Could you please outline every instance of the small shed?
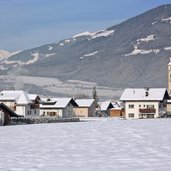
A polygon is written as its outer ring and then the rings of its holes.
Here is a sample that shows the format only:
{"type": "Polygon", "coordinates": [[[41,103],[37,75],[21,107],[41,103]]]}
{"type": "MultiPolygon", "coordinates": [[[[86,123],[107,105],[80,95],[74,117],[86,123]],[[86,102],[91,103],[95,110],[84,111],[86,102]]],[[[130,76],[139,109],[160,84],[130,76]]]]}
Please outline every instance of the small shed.
{"type": "Polygon", "coordinates": [[[79,105],[74,107],[74,111],[75,117],[93,117],[96,111],[96,109],[97,103],[95,99],[76,99],[75,102],[79,105]]]}
{"type": "Polygon", "coordinates": [[[124,115],[124,111],[122,106],[119,102],[115,101],[116,102],[112,102],[113,108],[112,107],[109,111],[109,116],[112,117],[123,117],[124,115]]]}

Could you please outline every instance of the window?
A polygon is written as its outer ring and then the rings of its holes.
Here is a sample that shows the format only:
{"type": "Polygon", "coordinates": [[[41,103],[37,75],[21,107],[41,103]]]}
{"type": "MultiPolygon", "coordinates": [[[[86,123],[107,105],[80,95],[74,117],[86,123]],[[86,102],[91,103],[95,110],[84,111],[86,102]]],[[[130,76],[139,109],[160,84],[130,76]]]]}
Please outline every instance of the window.
{"type": "Polygon", "coordinates": [[[141,105],[138,106],[141,107],[141,105]]]}
{"type": "Polygon", "coordinates": [[[147,105],[147,109],[154,109],[154,105],[147,105]]]}
{"type": "Polygon", "coordinates": [[[57,116],[57,113],[55,112],[47,112],[47,115],[50,116],[57,116]]]}
{"type": "Polygon", "coordinates": [[[127,106],[130,108],[134,108],[134,105],[130,104],[132,105],[127,106]]]}
{"type": "Polygon", "coordinates": [[[34,110],[35,115],[36,114],[36,110],[34,110]]]}
{"type": "Polygon", "coordinates": [[[144,107],[146,107],[145,104],[144,107]]]}
{"type": "Polygon", "coordinates": [[[130,118],[134,117],[134,113],[129,113],[129,117],[132,117],[130,118]]]}

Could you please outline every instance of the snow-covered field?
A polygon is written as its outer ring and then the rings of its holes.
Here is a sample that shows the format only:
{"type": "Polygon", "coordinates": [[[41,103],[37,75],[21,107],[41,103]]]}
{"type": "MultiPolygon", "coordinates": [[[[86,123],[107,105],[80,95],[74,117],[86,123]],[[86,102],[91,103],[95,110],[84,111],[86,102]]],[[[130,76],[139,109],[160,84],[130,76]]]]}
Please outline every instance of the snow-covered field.
{"type": "Polygon", "coordinates": [[[0,170],[5,171],[83,171],[159,171],[171,171],[171,119],[133,120],[109,120],[105,119],[105,120],[93,122],[67,123],[33,125],[0,127],[0,170]]]}

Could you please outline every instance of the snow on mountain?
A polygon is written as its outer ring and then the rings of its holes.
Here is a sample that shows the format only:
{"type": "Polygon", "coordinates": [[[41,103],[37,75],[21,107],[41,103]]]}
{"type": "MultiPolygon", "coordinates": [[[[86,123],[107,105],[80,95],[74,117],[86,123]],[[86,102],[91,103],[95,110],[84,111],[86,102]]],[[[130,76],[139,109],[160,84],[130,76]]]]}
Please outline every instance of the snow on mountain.
{"type": "Polygon", "coordinates": [[[85,36],[91,36],[93,34],[87,31],[86,32],[80,33],[73,36],[73,38],[75,38],[85,36]]]}
{"type": "Polygon", "coordinates": [[[99,32],[93,35],[92,38],[93,39],[100,37],[109,37],[107,36],[114,35],[112,34],[116,31],[114,30],[106,30],[99,32]]]}
{"type": "Polygon", "coordinates": [[[53,49],[53,47],[52,46],[48,46],[48,49],[49,51],[53,49]]]}
{"type": "Polygon", "coordinates": [[[166,18],[162,19],[163,22],[170,22],[171,24],[171,17],[166,18]]]}
{"type": "Polygon", "coordinates": [[[127,54],[125,54],[125,56],[129,56],[133,55],[144,54],[155,53],[156,54],[160,52],[160,49],[153,49],[147,50],[139,49],[135,47],[133,48],[135,48],[131,53],[127,54]]]}
{"type": "Polygon", "coordinates": [[[50,54],[46,54],[46,57],[48,57],[56,55],[56,53],[52,53],[50,54]]]}
{"type": "Polygon", "coordinates": [[[84,36],[89,36],[92,38],[88,38],[90,39],[88,40],[93,39],[100,37],[107,37],[111,35],[114,35],[112,34],[116,31],[114,30],[99,30],[101,31],[93,32],[92,33],[87,31],[85,32],[74,35],[73,38],[76,38],[84,36]]]}
{"type": "Polygon", "coordinates": [[[163,49],[167,50],[171,50],[171,47],[166,47],[163,49]]]}
{"type": "Polygon", "coordinates": [[[0,58],[5,58],[10,56],[10,52],[4,50],[0,50],[0,58]]]}
{"type": "Polygon", "coordinates": [[[154,35],[150,35],[145,38],[142,38],[137,40],[138,44],[141,42],[148,42],[154,40],[154,35]]]}
{"type": "Polygon", "coordinates": [[[38,53],[34,53],[32,54],[33,58],[34,59],[29,60],[26,62],[18,61],[14,61],[6,59],[7,60],[2,61],[3,64],[17,64],[21,66],[23,65],[27,65],[35,63],[37,60],[38,62],[39,56],[39,54],[38,53]]]}
{"type": "Polygon", "coordinates": [[[129,56],[133,55],[144,54],[155,53],[156,54],[160,52],[160,49],[149,49],[147,50],[143,49],[139,49],[138,47],[141,43],[142,42],[149,42],[155,40],[154,37],[154,35],[150,35],[144,38],[138,39],[135,41],[137,42],[134,46],[134,50],[130,53],[123,55],[125,56],[129,56]]]}
{"type": "Polygon", "coordinates": [[[97,54],[99,52],[97,51],[93,52],[87,54],[83,54],[85,55],[82,57],[80,57],[80,59],[84,59],[86,57],[91,57],[97,54]]]}
{"type": "Polygon", "coordinates": [[[153,25],[157,24],[157,21],[153,21],[155,22],[152,22],[152,26],[153,25]]]}

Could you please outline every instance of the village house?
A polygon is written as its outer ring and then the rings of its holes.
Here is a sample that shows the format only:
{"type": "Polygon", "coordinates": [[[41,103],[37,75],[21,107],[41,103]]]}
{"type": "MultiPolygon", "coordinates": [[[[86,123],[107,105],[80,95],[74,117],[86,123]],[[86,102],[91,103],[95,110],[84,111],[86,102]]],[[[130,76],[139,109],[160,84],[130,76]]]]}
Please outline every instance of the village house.
{"type": "Polygon", "coordinates": [[[39,106],[40,108],[41,98],[36,94],[28,94],[29,99],[34,103],[31,105],[32,110],[34,110],[33,113],[34,111],[34,116],[39,116],[40,115],[40,111],[39,106]]]}
{"type": "Polygon", "coordinates": [[[27,117],[33,117],[38,115],[36,114],[35,113],[35,107],[34,109],[35,105],[34,102],[33,102],[30,100],[28,95],[27,92],[20,90],[11,90],[7,91],[1,91],[0,94],[0,102],[3,103],[16,113],[16,114],[21,115],[27,117]]]}
{"type": "Polygon", "coordinates": [[[76,102],[71,98],[45,98],[43,99],[42,97],[42,104],[40,104],[40,116],[56,116],[62,118],[69,118],[74,116],[74,113],[73,108],[77,106],[78,106],[76,102]]]}
{"type": "Polygon", "coordinates": [[[157,118],[163,115],[166,111],[166,103],[168,98],[169,100],[169,96],[167,91],[166,88],[127,88],[129,89],[125,89],[120,99],[124,104],[125,108],[125,118],[130,119],[128,118],[133,118],[137,119],[142,118],[157,118]]]}
{"type": "Polygon", "coordinates": [[[4,126],[9,124],[11,117],[21,117],[18,115],[12,110],[4,104],[2,103],[0,103],[0,126],[4,126]]]}
{"type": "Polygon", "coordinates": [[[119,102],[115,101],[116,102],[112,102],[113,108],[109,109],[109,116],[112,117],[118,117],[116,118],[121,117],[125,117],[124,112],[124,110],[122,106],[119,102]]]}
{"type": "Polygon", "coordinates": [[[104,116],[106,117],[110,115],[109,111],[111,111],[109,110],[113,108],[112,102],[111,104],[111,101],[105,101],[103,102],[98,102],[97,113],[99,117],[104,116]]]}
{"type": "Polygon", "coordinates": [[[73,116],[78,117],[93,117],[95,115],[97,103],[95,99],[76,99],[75,102],[79,105],[75,107],[74,108],[74,113],[75,115],[73,116]]]}

